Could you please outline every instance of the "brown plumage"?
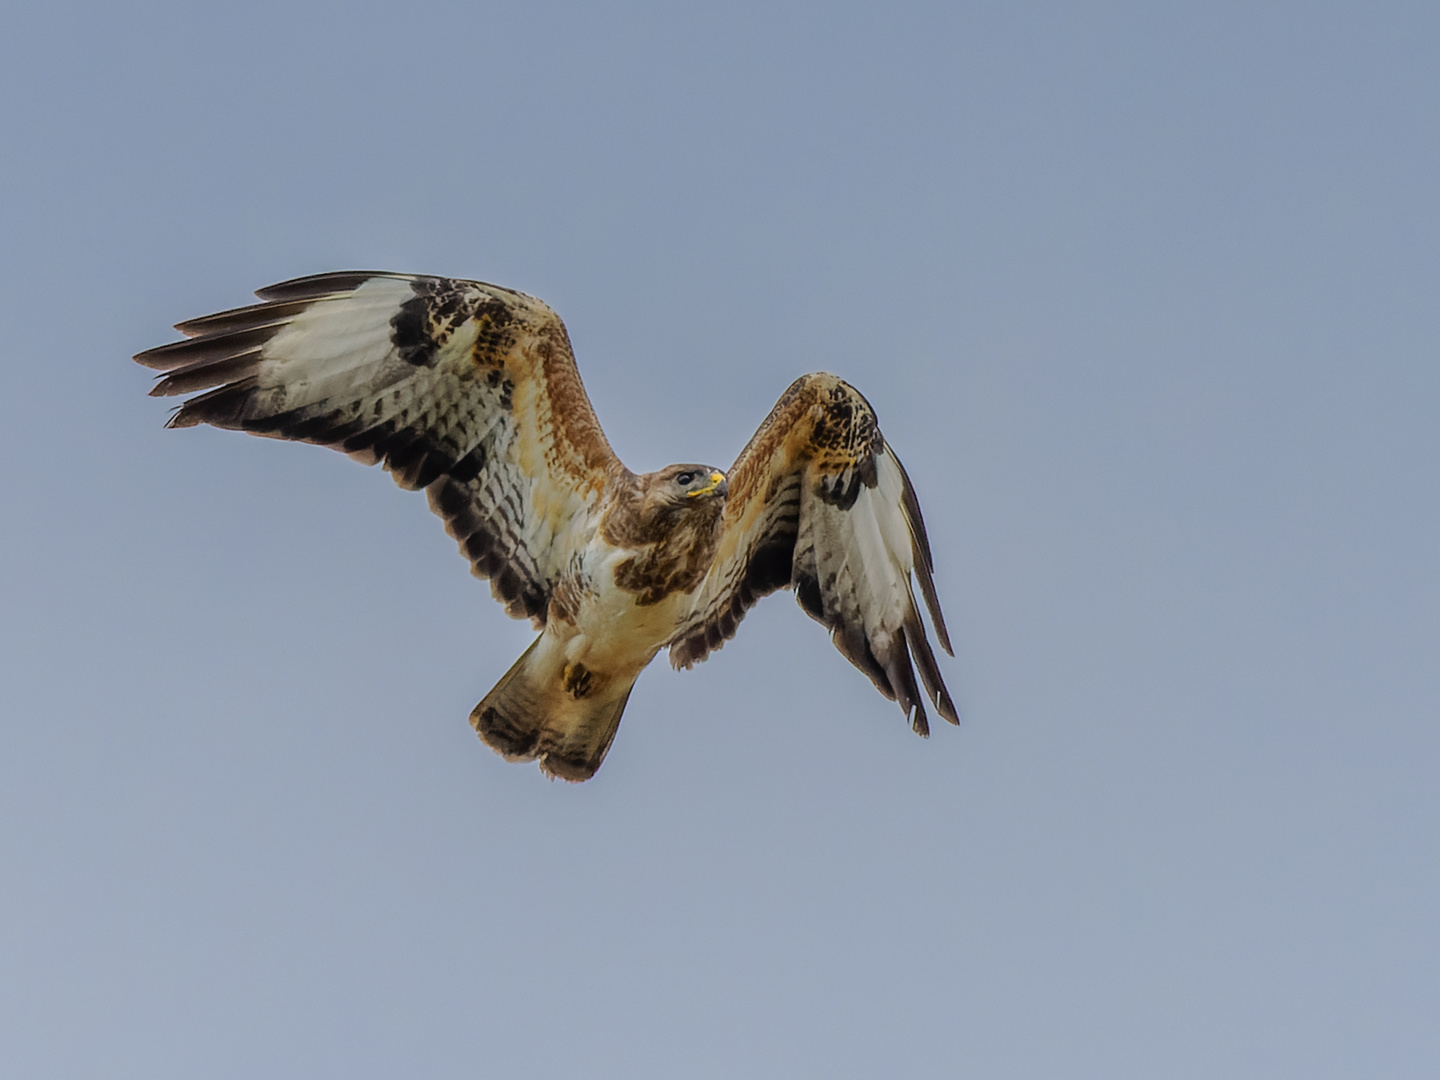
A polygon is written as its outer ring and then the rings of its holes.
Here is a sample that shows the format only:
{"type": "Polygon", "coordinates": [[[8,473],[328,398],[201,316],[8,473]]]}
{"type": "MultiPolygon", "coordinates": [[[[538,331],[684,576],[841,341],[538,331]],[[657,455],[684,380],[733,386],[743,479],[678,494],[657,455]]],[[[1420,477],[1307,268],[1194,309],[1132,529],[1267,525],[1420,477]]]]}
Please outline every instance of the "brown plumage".
{"type": "Polygon", "coordinates": [[[345,272],[298,279],[259,291],[262,303],[178,324],[189,339],[140,353],[135,360],[163,372],[153,394],[203,392],[180,405],[169,426],[212,425],[328,446],[388,469],[403,488],[422,489],[473,567],[513,616],[529,618],[542,633],[471,714],[478,734],[506,758],[537,761],[551,775],[582,781],[595,773],[610,746],[637,676],[665,646],[674,665],[686,668],[721,646],[759,597],[792,586],[804,610],[828,627],[836,647],[911,716],[916,732],[928,733],[924,696],[950,722],[959,722],[925,633],[908,579],[915,573],[941,647],[951,650],[933,585],[931,554],[914,493],[864,397],[834,375],[805,375],[787,390],[727,475],[707,465],[681,465],[637,476],[615,457],[585,393],[563,323],[544,303],[519,292],[478,282],[371,272],[345,272]]]}

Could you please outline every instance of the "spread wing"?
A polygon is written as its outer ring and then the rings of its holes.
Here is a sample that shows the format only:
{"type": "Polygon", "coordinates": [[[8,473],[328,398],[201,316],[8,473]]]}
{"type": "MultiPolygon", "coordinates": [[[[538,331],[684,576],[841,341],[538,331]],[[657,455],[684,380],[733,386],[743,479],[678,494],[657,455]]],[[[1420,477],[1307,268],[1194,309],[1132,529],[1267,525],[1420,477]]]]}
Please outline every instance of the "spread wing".
{"type": "Polygon", "coordinates": [[[207,391],[183,403],[169,422],[174,427],[207,424],[333,447],[370,464],[382,462],[404,489],[423,489],[470,562],[511,614],[543,624],[551,590],[591,530],[607,478],[624,469],[610,448],[582,386],[563,323],[545,304],[524,294],[480,282],[370,272],[344,272],[301,278],[257,291],[263,303],[185,322],[176,327],[190,339],[142,352],[135,360],[164,372],[153,395],[207,391]]]}
{"type": "Polygon", "coordinates": [[[677,667],[690,667],[734,635],[738,623],[759,598],[781,588],[793,587],[803,610],[830,629],[833,644],[887,696],[901,704],[919,734],[928,735],[928,724],[915,670],[941,717],[958,724],[957,712],[944,686],[911,589],[911,573],[918,579],[940,646],[952,653],[932,579],[933,564],[918,503],[901,464],[882,438],[873,410],[857,391],[831,374],[803,376],[786,391],[731,469],[719,549],[689,615],[670,642],[671,662],[677,667]]]}

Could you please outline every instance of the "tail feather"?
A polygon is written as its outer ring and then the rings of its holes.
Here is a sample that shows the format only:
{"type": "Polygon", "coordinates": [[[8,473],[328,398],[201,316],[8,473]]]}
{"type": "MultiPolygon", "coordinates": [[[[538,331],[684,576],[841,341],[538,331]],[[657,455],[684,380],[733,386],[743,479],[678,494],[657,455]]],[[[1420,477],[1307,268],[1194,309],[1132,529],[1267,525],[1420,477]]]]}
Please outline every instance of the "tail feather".
{"type": "Polygon", "coordinates": [[[543,633],[474,709],[469,720],[482,740],[508,760],[536,760],[547,775],[576,782],[591,778],[599,768],[616,733],[636,677],[604,679],[578,665],[568,664],[543,633]]]}

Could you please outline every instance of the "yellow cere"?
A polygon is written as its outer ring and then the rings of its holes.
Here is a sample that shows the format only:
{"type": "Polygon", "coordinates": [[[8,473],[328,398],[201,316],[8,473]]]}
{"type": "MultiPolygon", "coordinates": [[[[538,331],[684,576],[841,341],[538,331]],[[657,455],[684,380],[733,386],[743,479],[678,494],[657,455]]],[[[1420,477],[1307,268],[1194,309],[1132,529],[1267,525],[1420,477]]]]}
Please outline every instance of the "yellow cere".
{"type": "Polygon", "coordinates": [[[687,497],[696,497],[711,492],[725,479],[724,474],[716,470],[711,473],[709,479],[709,483],[706,487],[687,493],[687,497]]]}

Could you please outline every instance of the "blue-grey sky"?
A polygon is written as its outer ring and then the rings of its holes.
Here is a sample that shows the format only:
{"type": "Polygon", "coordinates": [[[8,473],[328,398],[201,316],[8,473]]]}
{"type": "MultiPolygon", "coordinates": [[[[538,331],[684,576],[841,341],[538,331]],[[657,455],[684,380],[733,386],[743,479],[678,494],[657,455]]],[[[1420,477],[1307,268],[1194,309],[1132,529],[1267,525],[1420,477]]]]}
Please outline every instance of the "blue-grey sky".
{"type": "Polygon", "coordinates": [[[10,5],[0,35],[0,291],[5,355],[0,528],[0,1072],[7,1076],[232,1077],[1432,1077],[1440,1060],[1440,572],[1440,303],[1440,7],[1419,3],[558,4],[58,3],[10,5]],[[761,604],[726,648],[693,672],[647,671],[598,779],[573,787],[501,760],[476,741],[465,717],[531,638],[474,579],[422,499],[334,453],[205,429],[171,432],[132,353],[170,339],[171,322],[247,302],[253,287],[352,266],[482,277],[544,297],[566,318],[593,401],[618,453],[636,470],[689,459],[727,465],[792,377],[830,369],[867,394],[923,498],[957,657],[943,666],[966,721],[921,742],[784,593],[761,604]]]}

